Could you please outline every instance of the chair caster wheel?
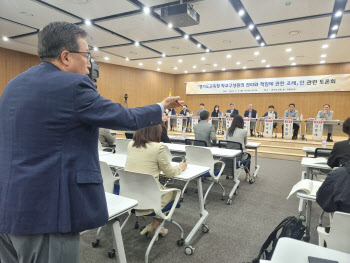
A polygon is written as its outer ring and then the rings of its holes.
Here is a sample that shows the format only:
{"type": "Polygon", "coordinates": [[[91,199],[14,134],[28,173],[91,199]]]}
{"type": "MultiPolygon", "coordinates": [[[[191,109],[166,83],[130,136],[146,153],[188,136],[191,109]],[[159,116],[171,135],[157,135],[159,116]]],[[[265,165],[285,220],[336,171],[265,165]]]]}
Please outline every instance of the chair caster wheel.
{"type": "Polygon", "coordinates": [[[250,178],[249,181],[250,184],[252,184],[256,181],[255,180],[254,178],[250,178]]]}
{"type": "Polygon", "coordinates": [[[234,193],[234,195],[237,195],[237,189],[234,193]]]}
{"type": "Polygon", "coordinates": [[[97,247],[99,246],[99,239],[96,239],[96,240],[92,242],[92,247],[96,248],[97,247]]]}
{"type": "Polygon", "coordinates": [[[221,200],[225,200],[225,196],[223,196],[222,195],[221,200]]]}
{"type": "Polygon", "coordinates": [[[114,258],[116,256],[115,249],[112,249],[112,250],[108,252],[108,257],[110,258],[114,258]]]}
{"type": "Polygon", "coordinates": [[[229,205],[233,204],[232,203],[232,199],[228,199],[226,203],[229,205]]]}
{"type": "Polygon", "coordinates": [[[140,228],[140,232],[142,232],[142,230],[146,227],[144,226],[140,228]]]}
{"type": "Polygon", "coordinates": [[[178,241],[177,239],[177,245],[179,246],[183,246],[184,244],[184,240],[183,239],[179,239],[178,241]]]}
{"type": "Polygon", "coordinates": [[[135,229],[139,229],[139,224],[140,223],[136,222],[134,227],[135,229]]]}
{"type": "Polygon", "coordinates": [[[187,189],[186,190],[185,188],[184,193],[187,193],[187,189]]]}
{"type": "Polygon", "coordinates": [[[229,176],[226,176],[227,181],[229,178],[229,176]]]}
{"type": "Polygon", "coordinates": [[[180,198],[179,201],[182,202],[183,202],[183,198],[180,198]]]}
{"type": "Polygon", "coordinates": [[[206,225],[202,225],[202,232],[204,233],[208,233],[209,231],[209,227],[206,225]]]}
{"type": "Polygon", "coordinates": [[[300,215],[299,218],[300,220],[305,221],[306,219],[307,218],[303,215],[300,215]]]}
{"type": "Polygon", "coordinates": [[[192,255],[193,254],[195,249],[191,246],[189,246],[185,248],[185,253],[188,255],[192,255]]]}

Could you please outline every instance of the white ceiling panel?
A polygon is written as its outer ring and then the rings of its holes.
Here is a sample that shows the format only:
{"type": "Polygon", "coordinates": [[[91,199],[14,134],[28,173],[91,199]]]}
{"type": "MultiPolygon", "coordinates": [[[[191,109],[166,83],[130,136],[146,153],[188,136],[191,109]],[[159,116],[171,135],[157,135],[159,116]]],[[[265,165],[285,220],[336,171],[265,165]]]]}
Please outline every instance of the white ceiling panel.
{"type": "Polygon", "coordinates": [[[332,13],[334,5],[334,0],[294,0],[290,1],[272,0],[241,0],[242,3],[255,24],[263,23],[282,20],[290,19],[300,17],[309,16],[328,13],[332,13]],[[285,3],[291,2],[289,6],[285,3]]]}
{"type": "Polygon", "coordinates": [[[145,5],[145,6],[150,7],[158,5],[166,4],[167,3],[174,2],[174,0],[141,0],[139,1],[145,5]]]}
{"type": "Polygon", "coordinates": [[[84,19],[93,19],[113,15],[131,11],[139,9],[137,6],[126,0],[117,0],[119,1],[113,0],[43,0],[46,2],[59,8],[67,11],[84,19]]]}
{"type": "Polygon", "coordinates": [[[211,50],[220,50],[237,48],[244,47],[258,46],[258,43],[252,35],[249,30],[245,29],[243,30],[237,30],[219,33],[206,35],[194,36],[194,38],[207,47],[211,50]]]}
{"type": "Polygon", "coordinates": [[[349,36],[350,34],[350,14],[345,14],[344,16],[343,14],[342,20],[340,26],[338,30],[338,32],[337,36],[349,36]]]}
{"type": "Polygon", "coordinates": [[[135,41],[144,41],[154,39],[164,38],[177,36],[181,35],[174,30],[168,27],[153,17],[142,13],[141,14],[124,17],[95,23],[97,24],[119,34],[127,37],[135,41]]]}
{"type": "Polygon", "coordinates": [[[34,35],[27,36],[19,38],[16,39],[16,41],[21,43],[37,47],[38,45],[38,34],[34,34],[34,35]]]}
{"type": "Polygon", "coordinates": [[[124,57],[128,57],[130,59],[136,59],[143,58],[160,56],[159,54],[141,46],[129,45],[125,46],[117,47],[103,49],[102,51],[106,51],[111,53],[117,55],[124,57]]]}
{"type": "Polygon", "coordinates": [[[37,31],[31,28],[14,23],[0,18],[0,35],[1,37],[5,36],[9,37],[19,35],[33,32],[37,31]]]}
{"type": "Polygon", "coordinates": [[[327,38],[331,17],[326,17],[322,18],[312,19],[307,20],[297,21],[289,23],[284,23],[266,26],[258,27],[258,29],[263,37],[267,44],[283,43],[297,41],[301,41],[305,40],[314,39],[327,38]],[[295,32],[299,32],[298,34],[292,35],[293,30],[295,32]]]}
{"type": "Polygon", "coordinates": [[[5,41],[0,41],[0,47],[7,49],[14,50],[30,54],[37,55],[37,47],[21,43],[15,40],[9,40],[11,41],[3,42],[5,41]]]}
{"type": "Polygon", "coordinates": [[[350,1],[348,1],[346,6],[345,9],[346,10],[350,10],[350,1]]]}
{"type": "Polygon", "coordinates": [[[51,22],[58,21],[65,21],[73,23],[79,22],[80,20],[55,10],[44,5],[34,1],[24,0],[0,0],[0,16],[7,19],[40,29],[51,22]],[[20,12],[25,12],[24,14],[20,12]]]}
{"type": "Polygon", "coordinates": [[[89,26],[83,25],[85,26],[81,26],[88,34],[87,41],[89,45],[94,46],[103,46],[116,45],[130,43],[130,41],[128,41],[113,34],[93,26],[89,26]]]}
{"type": "Polygon", "coordinates": [[[205,51],[201,48],[198,48],[192,41],[184,39],[185,38],[178,38],[180,39],[175,39],[171,40],[161,41],[146,43],[144,45],[161,52],[161,53],[165,53],[167,55],[172,55],[185,54],[203,52],[205,51]]]}

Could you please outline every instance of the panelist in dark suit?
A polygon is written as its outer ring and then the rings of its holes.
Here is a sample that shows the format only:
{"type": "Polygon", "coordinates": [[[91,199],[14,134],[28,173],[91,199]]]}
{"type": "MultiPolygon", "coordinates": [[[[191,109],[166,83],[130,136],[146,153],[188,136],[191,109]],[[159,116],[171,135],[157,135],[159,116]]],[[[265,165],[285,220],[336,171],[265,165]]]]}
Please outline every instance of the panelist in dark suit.
{"type": "Polygon", "coordinates": [[[350,118],[348,118],[344,121],[343,126],[343,132],[348,135],[348,140],[337,142],[334,145],[330,155],[327,162],[328,166],[332,167],[337,167],[345,165],[345,163],[349,161],[350,159],[350,118]]]}
{"type": "MultiPolygon", "coordinates": [[[[249,104],[248,106],[248,110],[245,111],[244,116],[244,117],[249,118],[257,118],[257,111],[253,109],[253,104],[249,104]]],[[[254,136],[253,131],[254,130],[256,126],[256,122],[254,121],[253,123],[251,120],[250,125],[250,133],[252,137],[254,136]]]]}
{"type": "Polygon", "coordinates": [[[234,103],[230,103],[230,109],[229,109],[225,112],[230,114],[230,117],[234,117],[235,115],[239,115],[239,112],[236,108],[235,110],[235,105],[234,103]]]}
{"type": "Polygon", "coordinates": [[[119,104],[106,99],[99,95],[92,81],[86,76],[91,66],[89,48],[85,38],[87,33],[76,25],[65,22],[54,22],[44,27],[38,34],[38,53],[42,63],[17,76],[8,83],[0,99],[0,262],[71,262],[75,263],[79,261],[79,232],[104,225],[109,220],[98,155],[98,139],[99,127],[120,130],[135,130],[152,125],[160,124],[163,109],[176,107],[179,97],[166,98],[162,103],[127,110],[119,104]]]}

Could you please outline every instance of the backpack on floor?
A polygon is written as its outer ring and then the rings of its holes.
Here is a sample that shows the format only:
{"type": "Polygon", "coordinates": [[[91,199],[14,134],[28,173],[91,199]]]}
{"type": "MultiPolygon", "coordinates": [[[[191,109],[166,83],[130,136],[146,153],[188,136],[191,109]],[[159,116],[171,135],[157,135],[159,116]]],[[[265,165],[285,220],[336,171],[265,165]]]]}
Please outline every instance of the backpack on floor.
{"type": "Polygon", "coordinates": [[[252,263],[259,263],[259,260],[262,259],[271,260],[271,259],[279,238],[286,237],[292,238],[297,240],[301,240],[305,233],[306,227],[302,224],[302,220],[297,218],[293,216],[291,216],[284,219],[272,232],[264,243],[259,253],[258,257],[253,260],[252,263]],[[272,247],[269,249],[270,245],[272,247]]]}

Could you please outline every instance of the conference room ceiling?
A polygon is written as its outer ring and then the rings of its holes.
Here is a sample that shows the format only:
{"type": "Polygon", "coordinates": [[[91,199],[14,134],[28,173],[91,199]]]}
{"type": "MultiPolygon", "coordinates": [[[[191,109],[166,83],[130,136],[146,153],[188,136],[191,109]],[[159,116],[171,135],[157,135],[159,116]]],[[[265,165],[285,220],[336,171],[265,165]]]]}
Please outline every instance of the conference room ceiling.
{"type": "Polygon", "coordinates": [[[95,61],[175,74],[209,72],[228,70],[242,70],[255,68],[278,67],[350,62],[350,1],[342,0],[187,0],[200,15],[200,25],[180,28],[171,28],[160,17],[160,7],[171,4],[176,4],[181,1],[160,0],[0,0],[0,47],[37,55],[37,32],[47,24],[54,21],[64,21],[75,23],[88,32],[87,40],[91,49],[92,56],[95,61]],[[147,15],[144,11],[144,7],[149,7],[150,11],[147,15]],[[90,21],[91,25],[87,25],[86,20],[90,21]],[[339,27],[334,29],[335,24],[339,27]]]}

